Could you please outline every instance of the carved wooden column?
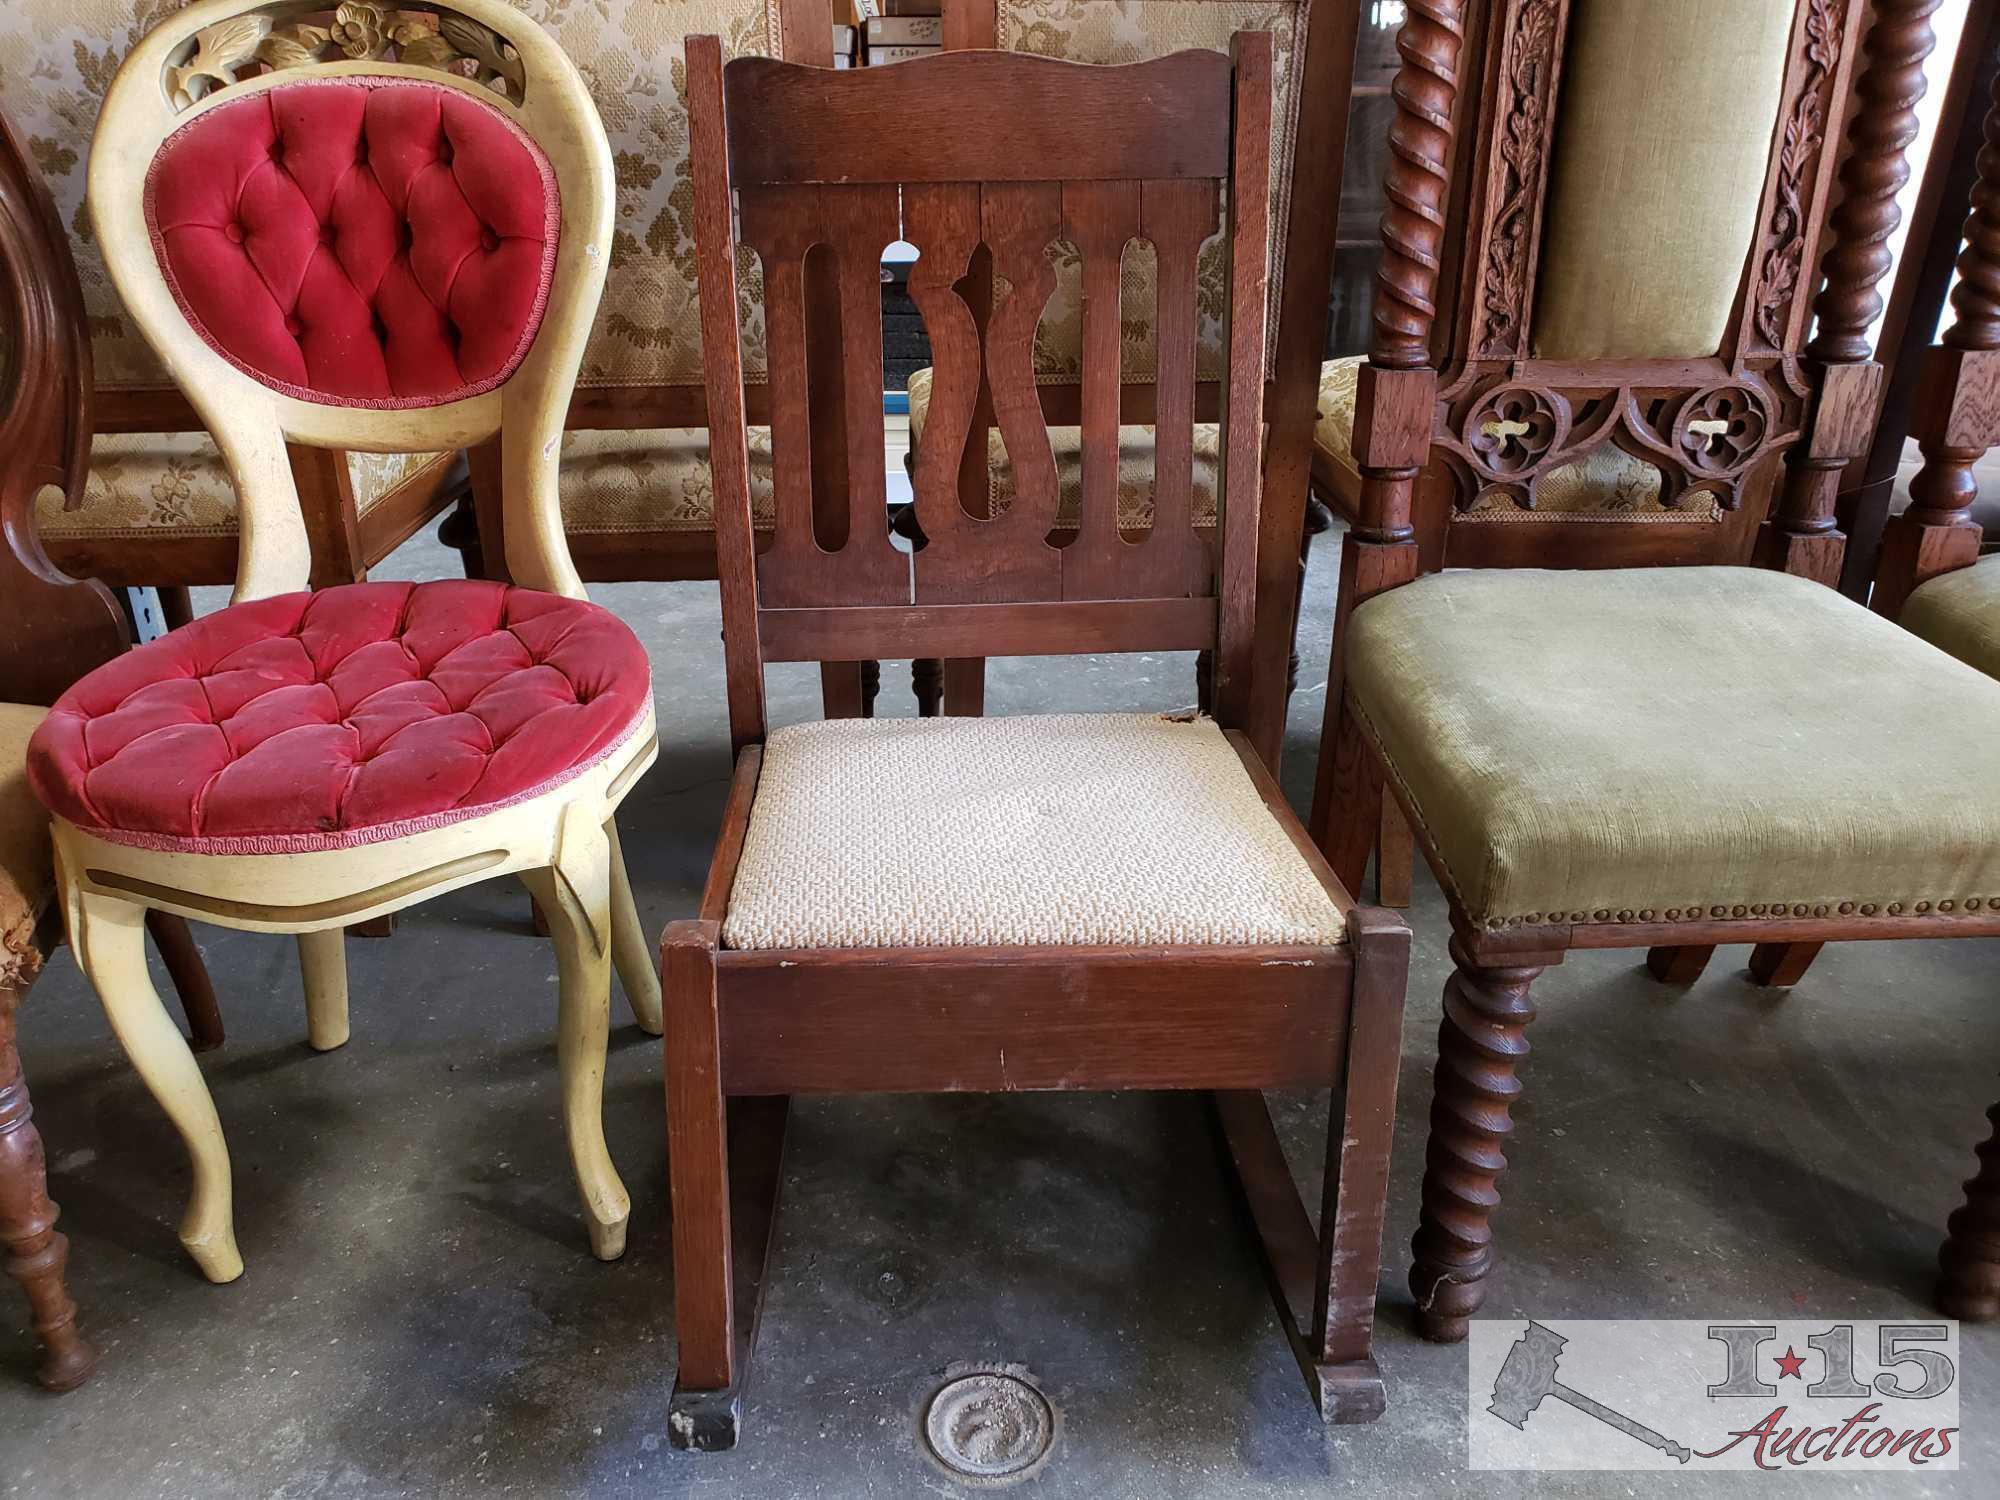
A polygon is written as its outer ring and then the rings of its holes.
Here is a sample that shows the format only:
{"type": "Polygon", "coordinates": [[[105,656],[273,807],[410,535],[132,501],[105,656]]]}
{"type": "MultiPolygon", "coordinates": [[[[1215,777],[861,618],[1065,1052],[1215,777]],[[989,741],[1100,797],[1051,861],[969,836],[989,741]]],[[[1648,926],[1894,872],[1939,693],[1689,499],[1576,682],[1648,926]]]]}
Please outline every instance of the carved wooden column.
{"type": "Polygon", "coordinates": [[[1413,1239],[1409,1284],[1416,1299],[1419,1333],[1432,1340],[1454,1342],[1466,1337],[1467,1321],[1484,1301],[1484,1280],[1494,1265],[1491,1220],[1499,1201],[1496,1183],[1507,1167],[1503,1148],[1512,1128],[1510,1111],[1521,1090],[1516,1071],[1530,1049],[1524,1033],[1535,1012],[1528,994],[1542,967],[1479,967],[1456,936],[1451,949],[1457,968],[1445,986],[1419,1227],[1413,1239]]]}
{"type": "Polygon", "coordinates": [[[1777,507],[1759,536],[1757,562],[1837,587],[1845,542],[1834,515],[1842,471],[1868,447],[1878,408],[1882,371],[1873,359],[1868,329],[1884,308],[1877,286],[1894,261],[1886,244],[1902,218],[1895,199],[1910,177],[1906,151],[1918,134],[1917,105],[1927,92],[1923,65],[1936,44],[1929,19],[1942,0],[1881,0],[1868,35],[1848,131],[1848,155],[1840,170],[1841,201],[1829,219],[1833,239],[1822,260],[1823,286],[1813,304],[1819,331],[1805,350],[1816,391],[1806,440],[1793,448],[1777,507]]]}
{"type": "Polygon", "coordinates": [[[1938,1307],[1947,1316],[1967,1320],[1989,1320],[2000,1316],[2000,1103],[1987,1112],[1994,1129],[1978,1149],[1979,1171],[1965,1184],[1966,1202],[1949,1218],[1949,1236],[1940,1253],[1941,1275],[1937,1292],[1938,1307]]]}
{"type": "Polygon", "coordinates": [[[1390,129],[1382,233],[1385,253],[1378,269],[1370,356],[1358,373],[1353,446],[1362,478],[1358,520],[1344,543],[1326,711],[1310,827],[1344,885],[1358,891],[1377,832],[1382,791],[1372,757],[1345,708],[1343,659],[1348,620],[1357,604],[1416,577],[1420,560],[1411,515],[1413,488],[1429,457],[1436,420],[1437,375],[1430,353],[1450,185],[1451,157],[1466,0],[1412,0],[1397,42],[1402,63],[1393,87],[1396,110],[1390,129]]]}
{"type": "Polygon", "coordinates": [[[26,985],[0,978],[0,1242],[6,1249],[6,1272],[22,1286],[31,1305],[33,1325],[45,1352],[37,1377],[51,1390],[69,1390],[83,1383],[94,1367],[97,1357],[76,1328],[76,1309],[63,1284],[68,1242],[54,1227],[59,1213],[47,1194],[44,1146],[32,1122],[32,1110],[15,1043],[15,1009],[26,985]]]}
{"type": "Polygon", "coordinates": [[[1958,262],[1960,280],[1950,296],[1955,317],[1940,346],[1927,350],[1915,400],[1912,427],[1925,461],[1911,485],[1912,505],[1886,527],[1872,607],[1893,619],[1918,584],[1971,563],[1977,558],[1982,532],[1968,517],[1978,486],[1971,470],[2000,436],[2000,81],[1996,81],[1993,106],[1987,115],[1963,249],[1958,262]]]}

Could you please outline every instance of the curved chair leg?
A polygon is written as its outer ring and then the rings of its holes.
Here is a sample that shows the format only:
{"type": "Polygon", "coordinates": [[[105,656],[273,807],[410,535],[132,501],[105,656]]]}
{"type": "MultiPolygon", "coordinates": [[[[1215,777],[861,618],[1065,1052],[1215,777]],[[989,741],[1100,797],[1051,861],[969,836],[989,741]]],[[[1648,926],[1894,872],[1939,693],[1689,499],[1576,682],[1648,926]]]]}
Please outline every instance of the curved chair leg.
{"type": "Polygon", "coordinates": [[[308,1043],[314,1050],[323,1052],[337,1049],[348,1041],[350,1033],[347,974],[344,949],[345,929],[337,927],[297,934],[307,1017],[308,1043]]]}
{"type": "Polygon", "coordinates": [[[1419,1227],[1412,1241],[1414,1257],[1408,1280],[1416,1299],[1419,1332],[1428,1339],[1453,1343],[1466,1337],[1468,1319],[1484,1302],[1484,1281],[1494,1266],[1491,1219],[1498,1202],[1497,1181],[1507,1168],[1503,1148],[1511,1129],[1510,1108],[1521,1092],[1516,1069],[1529,1050],[1524,1030],[1535,1015],[1528,993],[1541,967],[1483,968],[1473,964],[1455,940],[1452,949],[1457,968],[1446,984],[1419,1227]]]}
{"type": "Polygon", "coordinates": [[[608,1035],[612,937],[610,843],[601,828],[579,827],[573,820],[565,825],[556,866],[521,875],[549,919],[558,957],[560,984],[558,1059],[570,1151],[586,1213],[594,1253],[601,1260],[614,1260],[623,1255],[631,1203],[609,1155],[603,1132],[602,1099],[608,1035]]]}
{"type": "Polygon", "coordinates": [[[79,964],[96,991],[114,1031],[140,1077],[179,1132],[193,1160],[193,1189],[180,1229],[180,1239],[210,1281],[221,1283],[235,1280],[244,1270],[233,1230],[231,1170],[226,1145],[211,1096],[187,1044],[154,989],[146,966],[143,935],[144,907],[93,893],[75,892],[65,902],[71,923],[71,942],[79,964]]]}
{"type": "Polygon", "coordinates": [[[211,980],[185,919],[167,912],[148,909],[145,925],[165,965],[189,1025],[192,1049],[196,1052],[215,1050],[225,1044],[225,1029],[211,980]]]}
{"type": "Polygon", "coordinates": [[[1986,1141],[1978,1149],[1979,1171],[1965,1185],[1965,1201],[1948,1220],[1949,1235],[1940,1253],[1941,1274],[1937,1292],[1938,1307],[1946,1316],[1969,1321],[1987,1321],[2000,1317],[2000,1104],[1996,1104],[1986,1115],[1993,1128],[1986,1141]]]}
{"type": "Polygon", "coordinates": [[[614,821],[608,820],[604,827],[609,844],[610,874],[610,906],[613,964],[639,1028],[656,1037],[662,1032],[661,988],[655,956],[639,916],[614,821]]]}
{"type": "Polygon", "coordinates": [[[32,1121],[32,1110],[15,1043],[14,1017],[21,990],[0,986],[0,1244],[6,1251],[5,1271],[20,1284],[30,1304],[33,1327],[44,1351],[37,1378],[45,1388],[63,1392],[84,1383],[96,1364],[96,1353],[78,1332],[76,1307],[67,1294],[64,1275],[68,1250],[67,1239],[55,1229],[59,1211],[48,1195],[43,1143],[32,1121]]]}

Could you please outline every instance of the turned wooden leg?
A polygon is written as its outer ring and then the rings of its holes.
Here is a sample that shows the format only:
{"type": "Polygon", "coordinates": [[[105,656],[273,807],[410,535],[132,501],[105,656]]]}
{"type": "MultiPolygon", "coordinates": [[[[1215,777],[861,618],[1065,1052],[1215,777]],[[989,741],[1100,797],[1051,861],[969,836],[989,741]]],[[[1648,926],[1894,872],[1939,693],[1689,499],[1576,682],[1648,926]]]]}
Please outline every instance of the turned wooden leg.
{"type": "Polygon", "coordinates": [[[919,716],[925,718],[936,717],[940,715],[945,696],[944,668],[941,660],[934,658],[917,658],[912,661],[911,673],[912,689],[918,705],[919,716]]]}
{"type": "Polygon", "coordinates": [[[48,1196],[43,1143],[32,1121],[32,1109],[15,1042],[15,1014],[22,990],[0,987],[0,1243],[6,1250],[6,1272],[21,1286],[29,1301],[33,1326],[44,1353],[37,1372],[41,1384],[52,1390],[67,1391],[85,1382],[96,1364],[96,1354],[77,1329],[77,1311],[67,1292],[64,1276],[69,1242],[54,1229],[60,1212],[48,1196]]]}
{"type": "Polygon", "coordinates": [[[720,936],[718,923],[682,921],[668,925],[662,947],[665,1061],[676,1315],[679,1360],[669,1417],[669,1434],[674,1447],[721,1451],[735,1446],[740,1423],[740,1397],[736,1390],[728,1144],[722,1087],[715,951],[720,936]]]}
{"type": "Polygon", "coordinates": [[[944,660],[944,714],[953,717],[982,717],[984,712],[986,677],[986,658],[955,658],[944,660]]]}
{"type": "Polygon", "coordinates": [[[1662,983],[1675,986],[1690,986],[1700,977],[1715,952],[1715,945],[1657,946],[1648,950],[1646,964],[1653,977],[1662,983]]]}
{"type": "Polygon", "coordinates": [[[349,1040],[348,989],[344,947],[345,929],[334,928],[297,934],[297,940],[304,990],[309,1047],[322,1052],[336,1050],[349,1040]]]}
{"type": "Polygon", "coordinates": [[[189,1024],[191,1047],[197,1053],[221,1048],[227,1038],[211,980],[185,919],[160,910],[147,910],[145,926],[161,956],[189,1024]]]}
{"type": "Polygon", "coordinates": [[[167,630],[171,631],[191,622],[194,617],[190,589],[187,585],[159,585],[155,590],[159,598],[162,618],[167,630]]]}
{"type": "Polygon", "coordinates": [[[609,843],[611,883],[610,889],[613,963],[637,1024],[650,1035],[661,1035],[661,993],[651,945],[648,941],[637,908],[614,821],[606,821],[605,830],[609,843]]]}
{"type": "Polygon", "coordinates": [[[1977,1151],[1979,1166],[1976,1175],[1965,1183],[1965,1201],[1948,1220],[1948,1236],[1940,1252],[1941,1273],[1936,1295],[1939,1308],[1946,1316],[1969,1321],[1985,1321],[2000,1317],[2000,1103],[1986,1113],[1992,1129],[1977,1151]]]}
{"type": "Polygon", "coordinates": [[[556,867],[523,873],[523,877],[550,921],[559,970],[558,1061],[570,1154],[587,1220],[593,1252],[600,1260],[617,1260],[624,1252],[631,1203],[609,1154],[603,1131],[602,1100],[608,1036],[612,943],[610,844],[602,828],[578,828],[573,822],[565,826],[556,867]]]}
{"type": "Polygon", "coordinates": [[[210,1282],[229,1282],[242,1274],[243,1266],[233,1229],[231,1170],[225,1141],[211,1096],[187,1044],[161,1002],[148,974],[144,948],[144,909],[132,903],[94,893],[70,892],[64,894],[72,947],[81,968],[94,987],[114,1032],[138,1074],[182,1137],[193,1163],[193,1188],[179,1237],[210,1282]]]}
{"type": "Polygon", "coordinates": [[[861,718],[873,718],[881,682],[881,669],[879,659],[860,662],[861,676],[861,718]]]}
{"type": "Polygon", "coordinates": [[[1761,986],[1773,988],[1788,988],[1800,982],[1824,945],[1820,943],[1774,943],[1755,945],[1749,967],[1754,980],[1761,986]]]}
{"type": "Polygon", "coordinates": [[[1521,1092],[1516,1070],[1529,1049],[1524,1030],[1535,1015],[1528,993],[1542,967],[1481,967],[1471,962],[1456,938],[1451,948],[1457,969],[1446,983],[1419,1226],[1412,1242],[1414,1258],[1408,1281],[1416,1299],[1419,1333],[1432,1340],[1452,1343],[1465,1338],[1468,1320],[1484,1301],[1484,1282],[1495,1262],[1491,1221],[1499,1200],[1496,1184],[1507,1166],[1503,1148],[1512,1128],[1510,1109],[1521,1092]]]}

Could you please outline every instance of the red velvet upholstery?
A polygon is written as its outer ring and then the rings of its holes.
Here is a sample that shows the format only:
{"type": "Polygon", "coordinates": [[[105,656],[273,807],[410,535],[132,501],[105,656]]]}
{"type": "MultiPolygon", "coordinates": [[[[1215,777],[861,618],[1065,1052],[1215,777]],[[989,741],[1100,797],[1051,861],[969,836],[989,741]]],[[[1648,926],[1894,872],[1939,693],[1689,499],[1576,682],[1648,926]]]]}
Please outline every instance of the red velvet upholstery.
{"type": "Polygon", "coordinates": [[[300,80],[200,114],[165,141],[148,171],[145,208],[162,271],[195,331],[238,368],[287,394],[324,404],[405,407],[437,405],[492,389],[525,357],[545,307],[558,238],[559,202],[552,170],[538,147],[498,110],[446,86],[416,80],[364,77],[300,80]]]}
{"type": "Polygon", "coordinates": [[[464,819],[545,791],[612,753],[642,720],[651,692],[647,656],[627,626],[591,603],[484,581],[356,584],[246,603],[203,617],[90,673],[59,700],[28,746],[28,775],[35,794],[53,813],[115,842],[210,853],[296,852],[373,842],[464,819]]]}

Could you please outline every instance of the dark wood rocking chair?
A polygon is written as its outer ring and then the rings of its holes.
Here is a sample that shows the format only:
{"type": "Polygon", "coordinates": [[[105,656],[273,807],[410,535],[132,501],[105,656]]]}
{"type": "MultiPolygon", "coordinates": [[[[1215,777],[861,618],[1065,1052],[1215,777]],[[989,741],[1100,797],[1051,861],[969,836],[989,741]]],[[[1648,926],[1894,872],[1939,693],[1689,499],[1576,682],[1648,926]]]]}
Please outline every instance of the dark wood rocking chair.
{"type": "MultiPolygon", "coordinates": [[[[1361,515],[1346,546],[1313,829],[1341,881],[1354,885],[1377,838],[1385,782],[1445,891],[1454,928],[1412,1283],[1425,1336],[1462,1339],[1495,1264],[1492,1224],[1538,975],[1572,949],[1643,948],[1662,982],[1691,983],[1721,943],[1751,943],[1755,979],[1790,986],[1826,941],[2000,934],[2000,686],[1836,593],[1844,550],[1833,507],[1843,469],[1867,448],[1881,380],[1869,344],[1939,0],[1804,0],[1778,5],[1541,0],[1427,0],[1405,23],[1371,358],[1360,371],[1356,427],[1361,515]],[[1655,470],[1663,520],[1538,513],[1541,481],[1606,442],[1655,470]]],[[[1990,408],[1992,307],[1984,273],[1953,345],[1934,356],[1927,478],[1883,550],[1971,558],[1963,468],[1980,452],[1964,415],[1990,408]]],[[[1965,1316],[2000,1313],[1992,1164],[1972,1192],[1985,1228],[1948,1252],[1945,1306],[1965,1316]]]]}
{"type": "Polygon", "coordinates": [[[1232,57],[1200,51],[1107,68],[978,50],[850,73],[742,57],[724,66],[716,38],[688,42],[695,196],[730,712],[737,767],[699,917],[669,926],[662,951],[679,1361],[669,1432],[678,1446],[721,1450],[736,1441],[772,1232],[789,1095],[817,1093],[1130,1089],[1212,1089],[1288,1336],[1323,1414],[1363,1422],[1383,1410],[1383,1384],[1370,1353],[1408,934],[1393,914],[1358,908],[1315,854],[1266,769],[1285,683],[1285,652],[1256,652],[1272,51],[1268,33],[1239,34],[1232,57]],[[768,661],[1203,649],[1216,651],[1216,722],[1104,714],[820,723],[767,733],[762,670],[768,661]],[[928,545],[913,555],[893,546],[883,503],[877,260],[899,236],[920,248],[914,288],[938,357],[938,385],[914,491],[928,545]],[[1161,270],[1160,453],[1155,525],[1141,544],[1120,537],[1115,508],[1120,253],[1135,236],[1153,240],[1161,270]],[[1084,500],[1073,536],[1054,536],[1057,484],[1033,379],[1032,336],[1048,288],[1046,246],[1061,233],[1082,249],[1085,281],[1084,500]],[[842,300],[848,451],[875,457],[854,470],[845,538],[826,546],[813,533],[803,266],[820,246],[831,252],[842,300]],[[1196,250],[1215,228],[1226,187],[1231,274],[1219,556],[1211,556],[1191,517],[1196,250]],[[737,320],[735,205],[765,268],[776,531],[761,553],[753,542],[737,320]],[[1319,1234],[1297,1196],[1258,1089],[1334,1085],[1319,1234]],[[1015,504],[989,520],[962,507],[956,479],[983,367],[998,421],[1023,461],[1015,504]],[[959,293],[980,244],[1009,285],[983,340],[959,293]],[[877,121],[925,119],[931,145],[913,157],[877,121]],[[992,792],[1000,766],[1028,801],[992,792]]]}

